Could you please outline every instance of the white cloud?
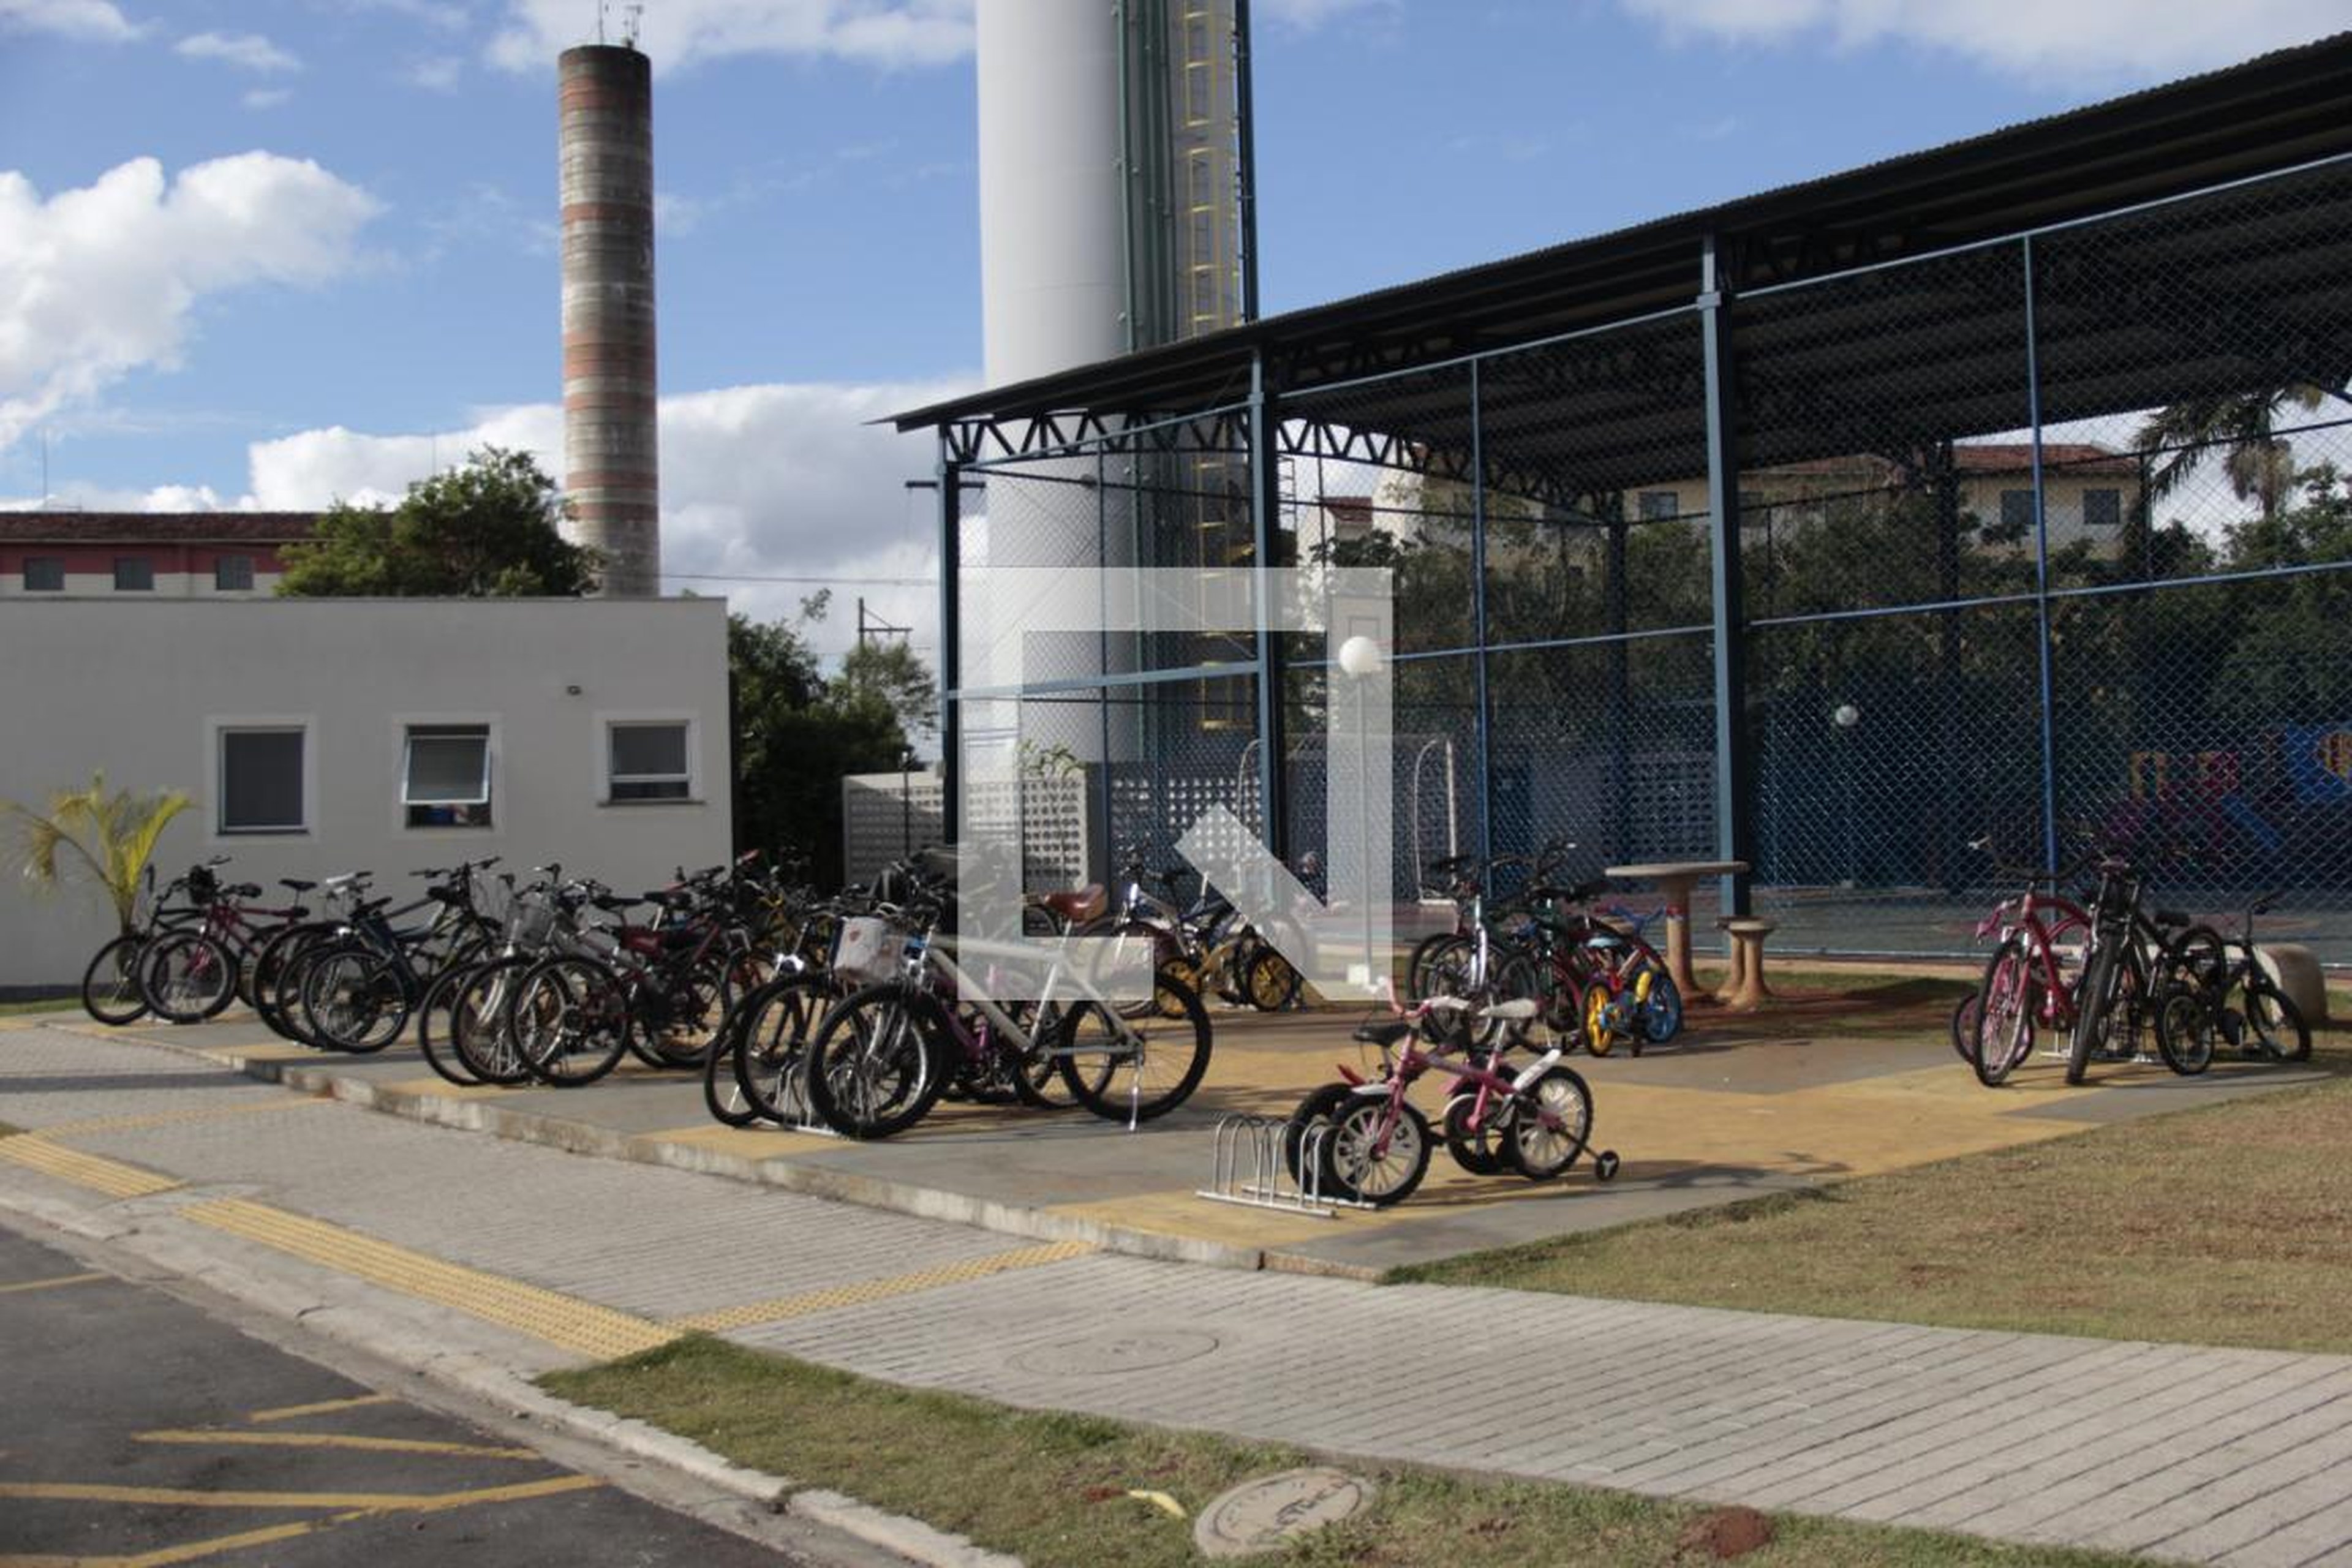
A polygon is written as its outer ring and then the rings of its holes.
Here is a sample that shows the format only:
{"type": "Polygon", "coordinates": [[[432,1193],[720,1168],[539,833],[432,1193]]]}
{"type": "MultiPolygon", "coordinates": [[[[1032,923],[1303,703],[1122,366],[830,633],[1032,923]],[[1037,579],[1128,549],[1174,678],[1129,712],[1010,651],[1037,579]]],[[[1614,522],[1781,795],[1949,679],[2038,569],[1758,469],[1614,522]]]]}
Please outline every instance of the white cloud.
{"type": "Polygon", "coordinates": [[[259,35],[228,35],[208,32],[189,36],[174,46],[174,52],[190,58],[215,60],[240,68],[265,74],[293,72],[302,68],[299,58],[259,35]]]}
{"type": "Polygon", "coordinates": [[[1394,14],[1401,10],[1402,0],[1263,0],[1254,10],[1254,19],[1270,21],[1300,30],[1311,30],[1351,14],[1374,13],[1394,14]]]}
{"type": "MultiPolygon", "coordinates": [[[[931,496],[905,490],[908,479],[929,477],[936,453],[928,437],[903,437],[872,421],[967,389],[961,383],[882,385],[765,384],[671,395],[660,403],[665,590],[727,596],[732,606],[763,619],[790,616],[803,598],[835,580],[839,613],[818,637],[821,649],[838,653],[855,634],[851,602],[861,593],[886,619],[919,626],[916,642],[929,646],[937,616],[931,496]],[[923,578],[923,585],[846,580],[923,578]]],[[[310,431],[251,447],[251,492],[236,503],[249,510],[307,510],[341,499],[361,504],[397,501],[411,483],[488,444],[530,452],[551,475],[562,475],[562,409],[551,402],[494,411],[464,429],[433,435],[371,436],[339,427],[310,431]]]]}
{"type": "Polygon", "coordinates": [[[2142,0],[1620,0],[1627,10],[1678,37],[1705,37],[1737,42],[1788,42],[1824,36],[1841,48],[1890,41],[1913,43],[1963,57],[1992,68],[2033,79],[2173,76],[2227,66],[2272,49],[2304,43],[2344,28],[2343,0],[2238,0],[2228,5],[2168,5],[2158,17],[2142,0]]]}
{"type": "Polygon", "coordinates": [[[425,90],[443,93],[454,92],[460,80],[464,63],[460,58],[449,56],[436,56],[415,62],[404,72],[404,79],[411,85],[425,90]]]}
{"type": "Polygon", "coordinates": [[[0,32],[42,32],[103,41],[127,41],[137,37],[141,30],[129,22],[109,0],[0,0],[0,32]]]}
{"type": "MultiPolygon", "coordinates": [[[[971,0],[659,0],[643,12],[638,45],[662,72],[703,59],[749,54],[777,54],[844,58],[886,67],[928,66],[949,62],[970,53],[972,34],[971,0]]],[[[528,70],[549,68],[563,49],[597,40],[592,14],[579,0],[509,0],[512,21],[491,44],[490,58],[505,68],[528,70]]],[[[607,41],[619,41],[618,16],[604,28],[607,41]]]]}
{"type": "MultiPolygon", "coordinates": [[[[70,483],[60,488],[47,502],[81,511],[152,512],[182,512],[228,510],[227,504],[208,486],[164,485],[143,490],[120,489],[70,483]]],[[[0,511],[40,510],[45,505],[43,498],[28,496],[21,498],[0,498],[0,511]]]]}
{"type": "Polygon", "coordinates": [[[257,110],[279,107],[290,100],[293,95],[290,89],[252,89],[243,95],[241,100],[245,107],[257,110]]]}
{"type": "Polygon", "coordinates": [[[379,208],[369,195],[309,162],[254,152],[192,165],[169,183],[159,162],[146,157],[119,165],[89,185],[46,198],[20,174],[0,170],[0,450],[52,412],[95,398],[110,384],[137,368],[174,366],[185,343],[192,308],[205,295],[257,284],[320,284],[352,265],[357,231],[379,208]]]}

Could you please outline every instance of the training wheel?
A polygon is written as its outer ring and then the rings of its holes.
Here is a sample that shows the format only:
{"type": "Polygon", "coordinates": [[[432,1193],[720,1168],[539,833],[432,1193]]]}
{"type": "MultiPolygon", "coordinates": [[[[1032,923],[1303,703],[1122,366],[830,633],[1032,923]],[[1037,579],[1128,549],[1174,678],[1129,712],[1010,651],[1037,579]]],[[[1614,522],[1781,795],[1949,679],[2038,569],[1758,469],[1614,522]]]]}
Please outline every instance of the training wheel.
{"type": "Polygon", "coordinates": [[[1605,1150],[1597,1154],[1594,1160],[1594,1173],[1597,1180],[1604,1183],[1613,1180],[1618,1173],[1621,1163],[1619,1154],[1614,1150],[1605,1150]]]}

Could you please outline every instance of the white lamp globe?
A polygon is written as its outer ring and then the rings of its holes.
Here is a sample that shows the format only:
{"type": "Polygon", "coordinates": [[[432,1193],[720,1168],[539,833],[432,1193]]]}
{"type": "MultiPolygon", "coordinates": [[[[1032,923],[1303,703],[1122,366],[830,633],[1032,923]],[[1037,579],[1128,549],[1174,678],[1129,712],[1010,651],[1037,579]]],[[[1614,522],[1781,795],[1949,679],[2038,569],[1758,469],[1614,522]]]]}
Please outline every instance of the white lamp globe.
{"type": "Polygon", "coordinates": [[[1350,677],[1362,678],[1373,674],[1382,667],[1383,659],[1378,642],[1369,636],[1360,635],[1347,638],[1339,650],[1338,662],[1341,669],[1350,677]]]}
{"type": "Polygon", "coordinates": [[[1858,722],[1861,715],[1857,707],[1849,702],[1841,704],[1832,712],[1832,722],[1841,729],[1852,730],[1858,722]]]}

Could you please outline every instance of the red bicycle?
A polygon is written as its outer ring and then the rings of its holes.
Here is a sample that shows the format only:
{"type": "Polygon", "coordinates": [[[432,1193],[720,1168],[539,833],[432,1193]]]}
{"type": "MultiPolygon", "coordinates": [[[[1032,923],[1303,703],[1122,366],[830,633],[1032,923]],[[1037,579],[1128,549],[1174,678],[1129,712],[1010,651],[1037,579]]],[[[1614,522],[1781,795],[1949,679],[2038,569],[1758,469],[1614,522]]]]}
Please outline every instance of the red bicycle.
{"type": "MultiPolygon", "coordinates": [[[[1968,1058],[1983,1085],[1997,1088],[2031,1054],[2039,1029],[2068,1030],[2074,1026],[2079,973],[2077,955],[2089,940],[2092,918],[2081,906],[2054,889],[2075,879],[2090,862],[2083,860],[2061,872],[2001,863],[1995,868],[2004,878],[2022,881],[2024,891],[2000,902],[1978,927],[1979,937],[1996,933],[2000,937],[1976,995],[1972,1024],[1956,1021],[1955,1036],[1966,1038],[1968,1058]]],[[[1966,1001],[1955,1020],[1968,1019],[1966,1001]]]]}

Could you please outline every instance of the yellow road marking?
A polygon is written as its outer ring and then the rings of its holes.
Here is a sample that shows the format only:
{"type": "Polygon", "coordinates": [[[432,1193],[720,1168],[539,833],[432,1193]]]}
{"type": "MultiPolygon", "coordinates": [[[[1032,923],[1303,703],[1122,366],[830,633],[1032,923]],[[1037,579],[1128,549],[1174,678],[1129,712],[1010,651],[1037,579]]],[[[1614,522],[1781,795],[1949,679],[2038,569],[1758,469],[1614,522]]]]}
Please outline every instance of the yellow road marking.
{"type": "Polygon", "coordinates": [[[118,1198],[143,1196],[181,1187],[182,1181],[49,1142],[42,1134],[35,1133],[0,1140],[0,1159],[118,1198]]]}
{"type": "Polygon", "coordinates": [[[383,1394],[369,1394],[268,1409],[248,1414],[247,1420],[252,1423],[268,1423],[385,1404],[394,1403],[394,1396],[383,1394]]]}
{"type": "Polygon", "coordinates": [[[1040,1266],[1085,1255],[1096,1250],[1089,1243],[1066,1242],[1016,1249],[956,1264],[690,1315],[671,1321],[677,1328],[721,1332],[759,1323],[772,1322],[981,1279],[1003,1271],[1040,1266]]]}
{"type": "Polygon", "coordinates": [[[264,1509],[379,1510],[415,1508],[441,1494],[236,1491],[73,1483],[0,1483],[0,1498],[30,1500],[100,1502],[176,1507],[264,1509]]]}
{"type": "Polygon", "coordinates": [[[79,1274],[21,1282],[0,1286],[0,1295],[34,1291],[79,1284],[106,1280],[113,1277],[100,1272],[89,1272],[79,1274]]]}
{"type": "Polygon", "coordinates": [[[51,1138],[102,1132],[140,1130],[182,1123],[318,1107],[329,1103],[324,1100],[305,1097],[281,1096],[264,1100],[224,1106],[188,1108],[146,1113],[92,1118],[52,1125],[41,1130],[41,1135],[51,1138]]]}
{"type": "Polygon", "coordinates": [[[391,1513],[425,1513],[560,1495],[600,1487],[602,1483],[590,1476],[566,1475],[538,1481],[444,1494],[432,1494],[353,1509],[323,1520],[307,1521],[253,1530],[125,1556],[0,1556],[0,1568],[165,1568],[250,1547],[278,1542],[330,1530],[339,1525],[391,1513]]]}
{"type": "Polygon", "coordinates": [[[532,1449],[429,1440],[337,1434],[324,1434],[167,1429],[134,1434],[134,1441],[172,1445],[322,1447],[380,1452],[392,1452],[506,1458],[536,1458],[532,1449]]]}
{"type": "Polygon", "coordinates": [[[226,1199],[190,1205],[177,1215],[312,1262],[530,1335],[567,1350],[599,1359],[615,1359],[669,1343],[680,1331],[574,1298],[454,1264],[322,1222],[243,1199],[226,1199]]]}

